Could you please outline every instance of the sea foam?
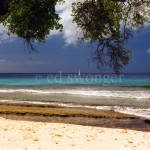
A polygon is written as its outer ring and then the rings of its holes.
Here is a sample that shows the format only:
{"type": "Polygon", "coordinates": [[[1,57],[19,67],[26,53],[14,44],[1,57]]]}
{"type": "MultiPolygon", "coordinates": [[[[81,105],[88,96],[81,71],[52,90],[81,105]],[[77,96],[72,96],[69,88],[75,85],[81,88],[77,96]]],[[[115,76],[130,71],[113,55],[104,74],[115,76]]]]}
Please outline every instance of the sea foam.
{"type": "Polygon", "coordinates": [[[138,91],[140,90],[132,91],[123,91],[119,90],[121,91],[115,90],[92,90],[94,89],[90,90],[79,89],[72,90],[74,89],[55,90],[51,89],[53,90],[41,90],[25,89],[10,89],[4,90],[6,89],[2,89],[1,88],[0,93],[13,93],[20,92],[24,93],[41,94],[63,94],[70,95],[87,96],[95,97],[118,98],[125,98],[142,99],[150,99],[150,91],[147,90],[143,91],[145,90],[138,91]]]}

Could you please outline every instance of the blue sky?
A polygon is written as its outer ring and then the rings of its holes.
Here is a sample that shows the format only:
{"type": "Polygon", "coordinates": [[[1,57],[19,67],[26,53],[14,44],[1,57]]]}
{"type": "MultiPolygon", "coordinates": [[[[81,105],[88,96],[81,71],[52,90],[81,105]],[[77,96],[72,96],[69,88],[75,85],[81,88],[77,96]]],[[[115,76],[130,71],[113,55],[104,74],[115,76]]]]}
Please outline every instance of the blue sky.
{"type": "MultiPolygon", "coordinates": [[[[24,46],[22,40],[13,35],[7,37],[7,29],[0,25],[0,73],[5,73],[9,72],[18,73],[47,72],[49,73],[54,72],[58,73],[59,71],[66,72],[77,72],[78,68],[80,68],[82,73],[83,71],[88,73],[93,72],[97,72],[97,73],[101,72],[96,68],[96,64],[92,63],[88,63],[88,61],[91,57],[91,53],[94,52],[94,46],[93,48],[84,44],[78,44],[78,38],[76,35],[76,25],[72,23],[72,17],[69,15],[71,11],[70,5],[72,1],[67,1],[67,3],[61,7],[57,8],[60,12],[62,18],[61,22],[64,26],[64,29],[62,33],[58,33],[57,31],[53,31],[49,37],[44,44],[36,44],[38,49],[39,53],[31,54],[32,60],[30,60],[29,55],[24,52],[24,46]]],[[[134,35],[136,36],[127,43],[127,47],[133,50],[133,56],[131,60],[129,65],[122,70],[124,72],[133,72],[131,73],[145,72],[150,73],[150,27],[145,27],[142,31],[134,35]]]]}

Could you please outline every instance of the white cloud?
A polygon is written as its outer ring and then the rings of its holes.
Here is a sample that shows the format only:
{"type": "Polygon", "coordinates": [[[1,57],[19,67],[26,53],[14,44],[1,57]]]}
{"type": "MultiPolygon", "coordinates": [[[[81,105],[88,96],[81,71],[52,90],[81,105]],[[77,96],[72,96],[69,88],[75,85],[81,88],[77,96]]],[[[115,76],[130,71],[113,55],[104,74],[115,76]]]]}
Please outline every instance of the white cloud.
{"type": "Polygon", "coordinates": [[[65,40],[66,45],[72,45],[70,44],[76,45],[78,40],[79,34],[77,38],[76,30],[77,32],[77,27],[75,23],[72,23],[73,19],[72,15],[71,17],[72,9],[72,3],[77,2],[82,0],[66,0],[66,2],[62,5],[58,5],[57,4],[56,9],[59,13],[61,18],[62,18],[60,22],[62,25],[63,23],[63,29],[62,33],[59,32],[55,30],[51,32],[52,37],[54,35],[61,34],[63,35],[63,39],[65,40]]]}
{"type": "Polygon", "coordinates": [[[147,53],[150,53],[150,47],[147,51],[147,53]]]}
{"type": "Polygon", "coordinates": [[[0,25],[0,44],[11,42],[14,40],[15,40],[16,36],[11,34],[10,36],[6,33],[8,33],[8,29],[1,24],[0,25]]]}

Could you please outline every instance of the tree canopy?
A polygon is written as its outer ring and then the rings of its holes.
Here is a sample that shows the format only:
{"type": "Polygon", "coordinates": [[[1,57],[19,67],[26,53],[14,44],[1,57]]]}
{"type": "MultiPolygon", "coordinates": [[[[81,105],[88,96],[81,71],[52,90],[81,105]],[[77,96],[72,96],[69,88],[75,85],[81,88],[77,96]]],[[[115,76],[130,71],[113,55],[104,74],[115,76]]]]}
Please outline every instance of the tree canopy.
{"type": "Polygon", "coordinates": [[[112,67],[115,72],[118,73],[122,67],[128,64],[131,57],[131,51],[124,46],[128,39],[132,37],[132,31],[137,30],[143,27],[145,22],[148,22],[148,13],[149,1],[137,0],[87,0],[87,1],[75,3],[73,5],[73,13],[74,21],[80,29],[79,29],[83,34],[83,40],[87,40],[93,43],[97,43],[97,48],[94,55],[93,60],[96,60],[99,68],[101,65],[108,66],[112,67]]]}
{"type": "MultiPolygon", "coordinates": [[[[125,45],[128,40],[132,37],[134,31],[143,28],[145,23],[149,23],[150,5],[150,0],[82,0],[79,2],[72,4],[72,10],[73,22],[76,23],[78,28],[77,33],[81,32],[83,36],[81,40],[92,43],[98,45],[92,58],[92,59],[98,63],[98,67],[104,66],[108,66],[112,67],[115,72],[119,73],[122,68],[129,63],[131,56],[131,50],[127,49],[125,45]]],[[[15,34],[19,37],[25,40],[32,50],[35,50],[31,42],[35,40],[39,42],[44,42],[46,38],[50,33],[54,29],[61,31],[63,30],[63,25],[59,23],[60,19],[61,19],[55,8],[58,3],[62,4],[65,0],[0,0],[0,21],[3,25],[8,27],[9,32],[15,34]]]]}
{"type": "Polygon", "coordinates": [[[15,34],[19,37],[23,39],[27,42],[31,49],[32,50],[34,50],[34,47],[32,45],[32,41],[35,40],[39,42],[44,42],[46,38],[50,33],[50,31],[55,29],[61,31],[63,27],[59,22],[60,18],[58,14],[56,12],[55,7],[58,2],[62,2],[62,0],[5,0],[1,0],[0,6],[1,10],[0,15],[0,20],[3,24],[4,25],[8,27],[9,32],[15,34]]]}

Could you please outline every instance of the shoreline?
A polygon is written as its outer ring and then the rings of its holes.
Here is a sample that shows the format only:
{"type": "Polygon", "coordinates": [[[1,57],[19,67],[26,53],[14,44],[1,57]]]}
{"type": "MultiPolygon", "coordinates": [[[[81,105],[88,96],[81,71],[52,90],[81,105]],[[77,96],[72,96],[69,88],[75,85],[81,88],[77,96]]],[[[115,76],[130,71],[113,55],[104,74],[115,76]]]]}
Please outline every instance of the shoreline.
{"type": "Polygon", "coordinates": [[[24,103],[8,103],[0,103],[0,117],[6,118],[7,119],[23,121],[45,122],[56,123],[62,123],[87,126],[111,128],[118,128],[123,129],[127,128],[132,130],[145,131],[150,132],[150,124],[145,122],[146,118],[116,112],[112,110],[99,110],[87,108],[82,109],[84,108],[65,107],[56,105],[57,104],[51,105],[44,105],[24,103]]]}
{"type": "Polygon", "coordinates": [[[20,104],[13,103],[13,104],[4,103],[0,103],[0,127],[1,131],[0,138],[0,146],[5,150],[45,150],[49,149],[60,150],[97,150],[101,149],[108,150],[114,150],[118,149],[125,150],[129,150],[150,149],[150,145],[149,141],[150,137],[150,124],[145,123],[145,118],[132,115],[128,115],[120,113],[115,112],[112,110],[98,110],[86,108],[71,108],[54,105],[44,105],[24,103],[20,104]]]}
{"type": "Polygon", "coordinates": [[[83,109],[96,110],[113,111],[117,113],[126,114],[124,115],[129,115],[137,117],[141,117],[146,119],[150,119],[150,108],[146,106],[144,107],[138,107],[118,105],[101,105],[89,103],[83,102],[85,103],[74,102],[52,101],[40,101],[20,100],[22,101],[16,100],[0,100],[0,105],[22,106],[26,106],[31,107],[29,106],[43,107],[64,108],[68,108],[83,109]]]}

